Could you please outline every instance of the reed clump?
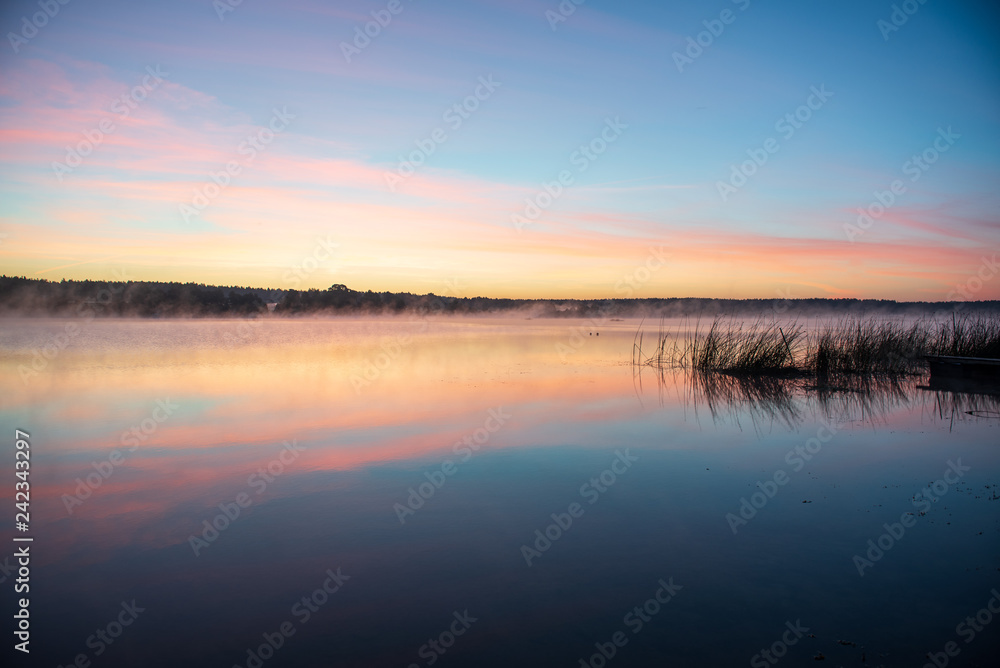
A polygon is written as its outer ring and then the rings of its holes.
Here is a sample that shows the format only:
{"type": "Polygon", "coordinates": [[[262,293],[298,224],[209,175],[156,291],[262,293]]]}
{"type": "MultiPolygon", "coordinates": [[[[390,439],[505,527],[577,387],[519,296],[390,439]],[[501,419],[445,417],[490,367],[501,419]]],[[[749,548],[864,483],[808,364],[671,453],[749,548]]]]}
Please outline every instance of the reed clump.
{"type": "Polygon", "coordinates": [[[636,364],[655,366],[677,366],[699,372],[715,372],[739,376],[856,376],[881,377],[922,373],[926,369],[926,355],[941,355],[1000,358],[1000,315],[971,315],[963,317],[953,316],[950,321],[924,320],[913,322],[891,321],[874,318],[849,318],[809,331],[797,323],[781,323],[759,319],[749,322],[716,318],[705,332],[698,327],[681,340],[660,329],[654,351],[647,355],[642,349],[642,335],[637,333],[638,344],[633,347],[633,359],[636,364]]]}
{"type": "Polygon", "coordinates": [[[803,336],[803,330],[795,324],[786,330],[777,324],[757,320],[747,324],[740,322],[724,323],[717,318],[702,337],[696,332],[684,354],[693,368],[704,371],[719,371],[738,375],[761,374],[778,374],[794,370],[796,362],[796,350],[803,336]]]}
{"type": "Polygon", "coordinates": [[[823,328],[816,334],[802,363],[805,369],[818,376],[862,374],[874,376],[916,373],[920,371],[924,363],[923,355],[929,354],[932,333],[926,324],[917,322],[907,325],[902,323],[859,319],[851,319],[823,328]]]}
{"type": "Polygon", "coordinates": [[[930,344],[929,354],[989,358],[1000,358],[1000,317],[978,315],[961,318],[954,317],[950,323],[940,323],[930,344]]]}

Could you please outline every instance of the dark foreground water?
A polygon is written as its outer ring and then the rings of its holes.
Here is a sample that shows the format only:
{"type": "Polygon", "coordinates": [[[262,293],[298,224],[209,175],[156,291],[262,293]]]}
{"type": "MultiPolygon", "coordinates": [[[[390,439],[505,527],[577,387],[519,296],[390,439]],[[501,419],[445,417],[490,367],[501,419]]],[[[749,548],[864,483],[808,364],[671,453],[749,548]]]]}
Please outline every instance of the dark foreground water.
{"type": "Polygon", "coordinates": [[[995,665],[1000,635],[1000,408],[993,397],[921,389],[927,380],[830,392],[692,382],[683,376],[634,371],[628,362],[636,323],[378,320],[289,322],[96,322],[6,321],[2,329],[3,541],[4,653],[21,666],[390,666],[850,666],[995,665]],[[30,433],[30,524],[26,532],[15,530],[15,428],[30,433]],[[14,650],[18,598],[30,598],[30,656],[14,650]],[[17,593],[17,550],[29,545],[28,593],[17,593]]]}

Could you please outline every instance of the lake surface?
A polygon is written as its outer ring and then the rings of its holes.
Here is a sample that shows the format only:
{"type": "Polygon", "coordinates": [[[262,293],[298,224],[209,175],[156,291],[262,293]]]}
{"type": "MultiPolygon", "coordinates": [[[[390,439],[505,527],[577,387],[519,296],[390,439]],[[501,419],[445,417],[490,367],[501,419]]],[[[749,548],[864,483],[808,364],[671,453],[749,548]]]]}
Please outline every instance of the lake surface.
{"type": "MultiPolygon", "coordinates": [[[[950,665],[994,665],[1000,632],[1000,442],[998,402],[990,397],[920,389],[928,379],[912,378],[894,386],[824,392],[696,383],[682,373],[636,372],[629,362],[637,322],[404,318],[283,321],[162,321],[6,320],[0,332],[4,453],[5,536],[14,536],[14,429],[31,433],[30,660],[11,650],[20,665],[230,666],[726,666],[815,665],[919,666],[951,649],[950,665]]],[[[13,615],[14,558],[3,563],[5,619],[13,615]]]]}

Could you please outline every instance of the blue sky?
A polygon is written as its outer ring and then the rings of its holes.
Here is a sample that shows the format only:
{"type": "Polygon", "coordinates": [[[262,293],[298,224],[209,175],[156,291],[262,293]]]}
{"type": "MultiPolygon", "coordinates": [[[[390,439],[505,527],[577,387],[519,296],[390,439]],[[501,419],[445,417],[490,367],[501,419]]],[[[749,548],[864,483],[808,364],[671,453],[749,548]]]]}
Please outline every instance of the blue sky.
{"type": "MultiPolygon", "coordinates": [[[[559,2],[401,0],[390,22],[347,62],[342,47],[379,12],[388,17],[389,0],[339,3],[245,1],[220,16],[212,2],[69,2],[15,50],[9,39],[40,9],[32,2],[6,3],[0,17],[8,41],[0,55],[3,200],[0,212],[5,272],[53,278],[108,278],[116,271],[141,279],[284,286],[287,269],[311,254],[319,238],[336,238],[340,251],[306,279],[311,288],[346,282],[351,288],[442,292],[448,280],[474,296],[616,297],[615,284],[643,263],[651,248],[670,247],[673,256],[635,296],[771,297],[781,290],[800,296],[853,296],[942,300],[995,254],[1000,233],[998,198],[998,12],[991,3],[926,0],[891,33],[883,29],[900,3],[719,1],[690,3],[584,2],[557,24],[550,19],[559,2]],[[61,181],[54,167],[108,115],[114,99],[130,92],[155,65],[167,73],[61,181]],[[844,230],[898,178],[907,188],[860,236],[844,230]],[[277,108],[294,117],[248,165],[237,147],[270,123],[277,108]],[[778,146],[741,186],[722,197],[719,184],[771,138],[778,146]],[[439,128],[447,135],[394,192],[385,180],[439,128]],[[215,174],[235,159],[242,170],[194,216],[182,213],[215,174]],[[572,158],[579,147],[597,140],[609,119],[627,127],[582,172],[572,158]],[[904,163],[928,149],[948,127],[955,138],[916,182],[904,173],[904,163]],[[498,84],[455,129],[446,120],[446,112],[476,92],[481,76],[498,84]],[[789,137],[775,123],[808,102],[814,89],[832,92],[789,137]],[[573,182],[549,203],[543,192],[562,170],[570,170],[573,182]],[[699,34],[705,47],[679,71],[675,60],[699,34]],[[530,202],[546,205],[522,226],[530,202]]],[[[1000,297],[999,280],[986,283],[976,298],[1000,297]]]]}

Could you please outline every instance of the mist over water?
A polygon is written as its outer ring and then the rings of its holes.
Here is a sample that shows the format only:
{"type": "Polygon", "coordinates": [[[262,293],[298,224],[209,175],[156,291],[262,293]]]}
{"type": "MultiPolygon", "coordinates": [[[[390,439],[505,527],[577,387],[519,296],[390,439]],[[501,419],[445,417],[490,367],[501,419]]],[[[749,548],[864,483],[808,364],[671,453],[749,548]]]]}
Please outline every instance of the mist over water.
{"type": "MultiPolygon", "coordinates": [[[[771,665],[760,653],[777,647],[784,665],[802,665],[820,655],[835,665],[918,666],[953,640],[961,650],[956,665],[987,665],[997,646],[998,627],[986,625],[970,639],[956,627],[988,604],[1000,579],[997,397],[929,389],[927,377],[822,389],[721,379],[707,383],[681,371],[636,368],[630,363],[639,319],[531,319],[510,317],[174,320],[8,319],[0,335],[3,428],[31,431],[33,524],[32,621],[39,662],[68,666],[80,653],[101,666],[642,666],[771,665]],[[133,602],[140,610],[118,636],[99,636],[133,602]]],[[[662,322],[665,331],[684,331],[693,319],[662,322]]],[[[646,320],[647,336],[662,325],[646,320]]]]}

